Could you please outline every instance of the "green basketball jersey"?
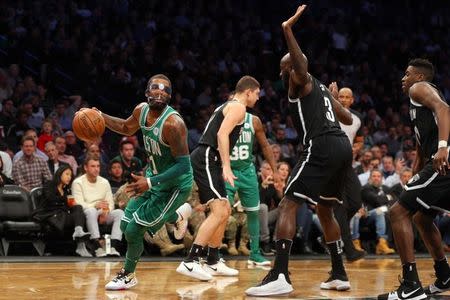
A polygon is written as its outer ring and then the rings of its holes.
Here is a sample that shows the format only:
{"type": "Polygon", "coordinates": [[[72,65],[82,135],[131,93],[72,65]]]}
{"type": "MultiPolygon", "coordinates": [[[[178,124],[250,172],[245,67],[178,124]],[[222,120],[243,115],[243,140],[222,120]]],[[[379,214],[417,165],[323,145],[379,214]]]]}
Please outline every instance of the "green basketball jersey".
{"type": "MultiPolygon", "coordinates": [[[[178,112],[168,105],[151,127],[146,127],[147,116],[150,110],[150,106],[147,103],[142,109],[139,122],[143,136],[144,145],[149,161],[148,167],[146,171],[146,177],[150,177],[159,174],[163,172],[175,164],[175,159],[172,155],[170,147],[162,139],[162,132],[164,123],[169,116],[173,114],[178,114],[178,112]]],[[[188,175],[187,173],[182,175],[188,175]]]]}
{"type": "Polygon", "coordinates": [[[239,137],[235,145],[230,154],[231,166],[232,169],[241,169],[246,168],[251,165],[254,161],[253,151],[254,137],[255,137],[252,119],[252,115],[250,113],[246,113],[244,123],[239,137]]]}

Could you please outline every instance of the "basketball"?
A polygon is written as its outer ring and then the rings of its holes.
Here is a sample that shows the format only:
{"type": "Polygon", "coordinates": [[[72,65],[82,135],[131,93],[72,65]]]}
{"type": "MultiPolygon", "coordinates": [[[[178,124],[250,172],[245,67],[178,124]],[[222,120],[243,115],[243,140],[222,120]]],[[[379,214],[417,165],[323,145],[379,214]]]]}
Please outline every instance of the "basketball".
{"type": "Polygon", "coordinates": [[[93,109],[84,109],[77,112],[74,117],[72,124],[73,130],[78,138],[84,141],[95,141],[104,134],[105,126],[105,122],[103,118],[100,113],[93,109]]]}

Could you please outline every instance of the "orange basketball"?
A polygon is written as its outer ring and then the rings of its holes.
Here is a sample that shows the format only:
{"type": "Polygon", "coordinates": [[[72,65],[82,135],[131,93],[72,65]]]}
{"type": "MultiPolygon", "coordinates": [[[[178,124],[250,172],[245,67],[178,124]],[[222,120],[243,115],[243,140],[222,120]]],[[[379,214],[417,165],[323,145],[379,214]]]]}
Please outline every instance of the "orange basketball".
{"type": "Polygon", "coordinates": [[[104,134],[105,126],[105,122],[103,118],[100,113],[93,109],[84,109],[77,112],[74,117],[72,125],[74,132],[78,138],[84,141],[95,141],[104,134]]]}

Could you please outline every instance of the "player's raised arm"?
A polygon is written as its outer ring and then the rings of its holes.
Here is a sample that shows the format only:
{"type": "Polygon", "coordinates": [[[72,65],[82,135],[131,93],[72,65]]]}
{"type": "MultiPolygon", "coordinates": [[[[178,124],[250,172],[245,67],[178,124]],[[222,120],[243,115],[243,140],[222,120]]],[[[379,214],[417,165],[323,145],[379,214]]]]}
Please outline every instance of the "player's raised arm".
{"type": "MultiPolygon", "coordinates": [[[[113,131],[122,135],[130,136],[136,133],[139,128],[139,118],[142,108],[145,103],[141,103],[134,108],[132,115],[125,119],[120,118],[111,116],[101,112],[102,117],[104,118],[106,127],[113,131]]],[[[97,110],[99,109],[93,108],[97,110]]]]}
{"type": "Polygon", "coordinates": [[[289,52],[293,70],[290,77],[295,84],[303,87],[310,81],[308,73],[308,62],[293,34],[292,30],[292,26],[295,24],[306,8],[306,5],[300,5],[294,15],[286,21],[282,23],[282,27],[287,44],[289,52]]]}

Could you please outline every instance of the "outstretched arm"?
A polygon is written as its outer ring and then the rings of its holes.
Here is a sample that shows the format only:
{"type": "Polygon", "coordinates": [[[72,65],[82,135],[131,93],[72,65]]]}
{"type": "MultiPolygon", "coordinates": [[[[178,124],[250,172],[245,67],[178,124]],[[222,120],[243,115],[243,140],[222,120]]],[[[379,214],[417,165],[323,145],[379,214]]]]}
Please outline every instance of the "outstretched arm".
{"type": "Polygon", "coordinates": [[[126,120],[108,115],[99,111],[97,108],[92,108],[100,112],[105,121],[106,127],[113,131],[122,135],[130,136],[134,134],[139,128],[139,117],[144,103],[140,103],[142,104],[137,105],[133,111],[132,115],[127,118],[126,120]]]}
{"type": "Polygon", "coordinates": [[[297,85],[303,87],[309,82],[308,69],[308,64],[306,56],[304,55],[297,42],[292,31],[292,26],[296,23],[298,19],[306,8],[306,5],[300,5],[293,16],[286,21],[282,23],[282,27],[287,44],[288,48],[293,69],[290,75],[291,81],[297,85]]]}
{"type": "Polygon", "coordinates": [[[450,108],[441,98],[436,90],[432,86],[425,82],[419,82],[410,87],[409,94],[412,99],[432,110],[436,118],[438,129],[438,135],[439,141],[446,141],[444,146],[439,145],[438,149],[433,159],[433,166],[434,170],[444,175],[450,167],[448,163],[448,155],[449,155],[447,143],[450,135],[450,108]]]}

